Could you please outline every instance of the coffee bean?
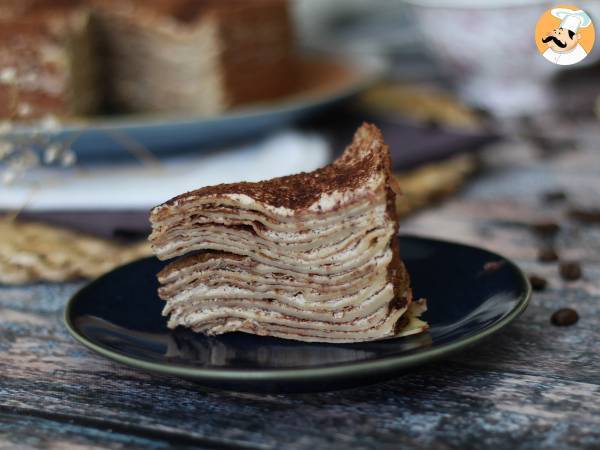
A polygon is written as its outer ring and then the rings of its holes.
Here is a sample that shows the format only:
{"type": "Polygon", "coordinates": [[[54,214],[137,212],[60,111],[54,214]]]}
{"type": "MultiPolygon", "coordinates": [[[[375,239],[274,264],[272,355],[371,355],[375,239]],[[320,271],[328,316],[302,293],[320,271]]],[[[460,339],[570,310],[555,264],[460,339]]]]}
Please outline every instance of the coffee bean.
{"type": "Polygon", "coordinates": [[[576,209],[569,210],[569,216],[575,220],[587,224],[591,225],[596,224],[600,224],[600,209],[576,209]]]}
{"type": "Polygon", "coordinates": [[[483,267],[484,271],[489,272],[497,271],[498,270],[503,267],[504,263],[505,262],[500,260],[498,261],[490,261],[485,263],[483,267]]]}
{"type": "Polygon", "coordinates": [[[574,324],[578,321],[579,317],[577,312],[570,308],[562,308],[553,313],[551,317],[551,323],[556,326],[569,326],[574,324]]]}
{"type": "Polygon", "coordinates": [[[560,190],[550,190],[552,191],[547,191],[542,194],[542,198],[544,202],[549,203],[554,203],[563,201],[567,199],[567,195],[564,191],[560,190]]]}
{"type": "Polygon", "coordinates": [[[582,271],[581,266],[578,262],[572,261],[568,261],[566,262],[561,262],[559,268],[559,272],[561,276],[564,280],[572,281],[577,280],[582,277],[582,271]]]}
{"type": "Polygon", "coordinates": [[[558,260],[559,258],[557,253],[555,249],[551,247],[544,247],[539,250],[538,255],[538,260],[541,262],[553,262],[558,260]]]}
{"type": "Polygon", "coordinates": [[[531,227],[534,232],[542,236],[554,236],[560,231],[560,227],[557,223],[553,222],[541,222],[532,225],[531,227]]]}
{"type": "Polygon", "coordinates": [[[529,275],[529,280],[533,290],[537,291],[541,291],[545,289],[547,285],[547,280],[544,278],[540,276],[534,274],[530,274],[532,275],[529,275]]]}

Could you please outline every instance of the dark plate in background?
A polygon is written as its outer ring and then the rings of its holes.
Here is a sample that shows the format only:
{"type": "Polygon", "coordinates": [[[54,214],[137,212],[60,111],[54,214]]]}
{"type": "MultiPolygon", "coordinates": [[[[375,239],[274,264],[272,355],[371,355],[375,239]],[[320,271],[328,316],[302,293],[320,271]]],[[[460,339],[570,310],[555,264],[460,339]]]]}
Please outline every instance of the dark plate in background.
{"type": "Polygon", "coordinates": [[[118,268],[87,285],[70,300],[65,309],[65,324],[76,339],[93,350],[116,361],[145,370],[188,378],[207,386],[233,390],[281,392],[286,391],[318,391],[343,388],[384,380],[407,368],[432,361],[475,343],[505,326],[524,310],[530,297],[530,286],[521,271],[509,260],[486,250],[459,244],[425,238],[402,236],[400,242],[401,253],[411,276],[415,297],[427,297],[429,310],[423,317],[430,325],[430,330],[420,335],[383,341],[352,344],[332,344],[306,343],[239,333],[209,337],[182,329],[172,331],[166,328],[166,318],[161,316],[162,302],[157,296],[156,274],[164,264],[153,258],[146,258],[118,268]],[[484,265],[490,261],[499,262],[490,270],[485,270],[484,265]]]}
{"type": "Polygon", "coordinates": [[[317,131],[329,138],[334,158],[342,153],[351,140],[356,129],[364,122],[370,122],[380,128],[386,143],[390,149],[392,164],[392,171],[397,172],[404,172],[424,164],[443,160],[462,154],[475,154],[485,149],[487,145],[499,141],[503,137],[489,126],[468,130],[454,128],[433,122],[429,123],[420,123],[400,115],[377,113],[366,111],[358,112],[350,108],[346,109],[341,108],[334,114],[324,114],[313,118],[304,124],[307,129],[317,131]]]}

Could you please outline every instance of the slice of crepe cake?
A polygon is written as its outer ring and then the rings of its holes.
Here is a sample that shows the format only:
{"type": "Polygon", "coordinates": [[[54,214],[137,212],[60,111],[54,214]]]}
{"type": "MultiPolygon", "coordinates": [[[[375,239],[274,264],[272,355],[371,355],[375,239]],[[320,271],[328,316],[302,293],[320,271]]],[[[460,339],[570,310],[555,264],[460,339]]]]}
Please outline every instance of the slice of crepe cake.
{"type": "Polygon", "coordinates": [[[255,183],[225,184],[207,187],[178,196],[153,209],[150,217],[153,229],[150,239],[155,253],[160,259],[180,258],[165,267],[158,275],[161,285],[159,296],[166,301],[164,314],[169,316],[169,327],[183,326],[208,335],[237,331],[304,341],[335,342],[360,342],[418,333],[428,326],[417,318],[426,309],[423,301],[413,302],[409,277],[400,258],[397,238],[398,224],[395,208],[396,195],[391,186],[390,155],[379,130],[373,125],[363,124],[357,131],[351,144],[335,162],[318,170],[255,183]]]}

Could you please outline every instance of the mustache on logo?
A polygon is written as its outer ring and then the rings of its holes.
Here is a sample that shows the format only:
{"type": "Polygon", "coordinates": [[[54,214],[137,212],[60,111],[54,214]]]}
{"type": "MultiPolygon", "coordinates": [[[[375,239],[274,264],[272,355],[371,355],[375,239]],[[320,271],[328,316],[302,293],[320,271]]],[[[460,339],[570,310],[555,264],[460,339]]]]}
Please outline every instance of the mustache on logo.
{"type": "Polygon", "coordinates": [[[557,38],[554,36],[547,36],[546,38],[542,38],[542,42],[545,43],[549,43],[547,42],[553,41],[557,46],[561,48],[565,48],[567,44],[561,41],[557,38]]]}

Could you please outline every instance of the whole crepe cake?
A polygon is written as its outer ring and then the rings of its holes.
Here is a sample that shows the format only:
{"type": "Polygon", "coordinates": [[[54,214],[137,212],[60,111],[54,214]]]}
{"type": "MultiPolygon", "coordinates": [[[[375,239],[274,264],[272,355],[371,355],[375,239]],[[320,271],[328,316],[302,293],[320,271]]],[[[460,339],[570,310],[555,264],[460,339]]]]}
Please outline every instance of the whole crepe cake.
{"type": "Polygon", "coordinates": [[[93,115],[103,112],[185,112],[200,116],[215,116],[233,107],[280,98],[295,91],[297,72],[293,33],[288,2],[284,0],[46,0],[0,0],[0,119],[29,120],[52,115],[63,118],[93,115]]]}
{"type": "Polygon", "coordinates": [[[168,327],[182,326],[209,335],[238,331],[298,340],[336,343],[368,341],[420,333],[428,326],[417,317],[426,309],[424,300],[414,301],[407,272],[400,258],[397,239],[398,223],[395,208],[396,195],[392,185],[389,150],[376,126],[363,124],[356,132],[352,142],[338,159],[329,165],[310,173],[302,173],[255,183],[236,183],[205,187],[176,197],[153,209],[150,218],[153,229],[150,239],[155,255],[162,260],[174,258],[159,274],[159,296],[166,302],[163,314],[169,316],[168,327]]]}

